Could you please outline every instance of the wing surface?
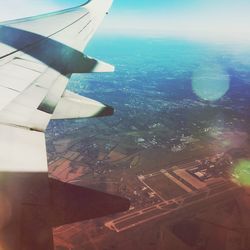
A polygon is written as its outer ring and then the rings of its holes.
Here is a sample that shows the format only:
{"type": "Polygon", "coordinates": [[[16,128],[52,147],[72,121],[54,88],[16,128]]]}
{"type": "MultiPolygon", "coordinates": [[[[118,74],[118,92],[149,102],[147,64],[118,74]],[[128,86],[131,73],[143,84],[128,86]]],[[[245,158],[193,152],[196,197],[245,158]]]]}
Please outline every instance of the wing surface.
{"type": "MultiPolygon", "coordinates": [[[[52,185],[48,178],[47,162],[44,132],[52,116],[57,119],[90,117],[112,114],[112,109],[108,106],[66,91],[67,85],[72,73],[110,72],[114,70],[113,66],[82,54],[84,49],[93,35],[111,6],[112,0],[92,0],[80,6],[66,10],[38,16],[0,23],[0,160],[0,249],[11,250],[53,249],[52,234],[52,226],[75,221],[81,219],[105,215],[105,212],[97,209],[94,214],[91,213],[92,209],[83,210],[87,200],[93,208],[97,206],[101,208],[107,199],[115,201],[115,197],[107,197],[88,190],[83,192],[77,188],[79,202],[67,207],[68,202],[63,200],[63,195],[53,203],[51,199],[55,196],[59,197],[59,190],[67,190],[64,184],[59,185],[52,185]],[[86,211],[85,216],[78,212],[77,217],[69,214],[72,209],[77,210],[79,206],[84,206],[78,211],[86,211]],[[86,197],[81,201],[81,194],[95,194],[99,202],[86,197]],[[62,207],[67,213],[62,213],[61,217],[52,219],[62,207]],[[100,197],[104,197],[100,204],[100,197]]],[[[115,212],[127,209],[128,205],[127,200],[123,201],[123,206],[106,206],[108,212],[115,212]]],[[[72,191],[68,191],[69,198],[72,191]]]]}
{"type": "MultiPolygon", "coordinates": [[[[85,56],[82,52],[89,40],[93,35],[111,5],[112,1],[101,1],[93,0],[83,5],[70,9],[36,17],[27,18],[6,22],[0,24],[0,123],[10,125],[26,128],[38,131],[44,131],[46,128],[58,103],[63,96],[72,73],[110,72],[114,70],[113,67],[98,60],[85,56]]],[[[88,109],[88,107],[83,105],[81,109],[88,109]]],[[[61,114],[60,118],[66,118],[68,117],[61,114]]],[[[100,109],[103,109],[104,104],[100,109]]]]}

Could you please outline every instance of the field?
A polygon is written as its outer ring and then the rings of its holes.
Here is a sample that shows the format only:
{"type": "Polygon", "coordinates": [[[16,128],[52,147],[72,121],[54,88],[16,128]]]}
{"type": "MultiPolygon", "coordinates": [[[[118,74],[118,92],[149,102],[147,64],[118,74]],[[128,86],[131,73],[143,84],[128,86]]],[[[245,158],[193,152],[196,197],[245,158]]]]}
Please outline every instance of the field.
{"type": "Polygon", "coordinates": [[[159,173],[158,175],[146,178],[144,181],[148,186],[149,186],[158,194],[163,198],[166,200],[186,194],[186,191],[184,190],[163,174],[159,173]]]}

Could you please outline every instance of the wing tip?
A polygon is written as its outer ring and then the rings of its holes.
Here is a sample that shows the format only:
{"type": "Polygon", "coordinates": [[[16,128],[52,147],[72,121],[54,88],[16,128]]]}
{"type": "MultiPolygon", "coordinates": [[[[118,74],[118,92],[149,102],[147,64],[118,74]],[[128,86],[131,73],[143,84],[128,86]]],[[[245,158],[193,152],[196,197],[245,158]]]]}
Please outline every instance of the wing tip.
{"type": "Polygon", "coordinates": [[[96,116],[96,117],[100,117],[111,116],[114,114],[114,108],[112,106],[106,105],[96,116]]]}
{"type": "Polygon", "coordinates": [[[96,15],[100,14],[100,12],[106,14],[112,5],[113,1],[114,0],[88,0],[87,2],[81,5],[81,7],[83,7],[87,9],[89,11],[95,14],[96,15]]]}
{"type": "Polygon", "coordinates": [[[92,71],[94,73],[111,73],[115,71],[115,66],[105,62],[98,60],[96,60],[96,64],[92,71]]]}

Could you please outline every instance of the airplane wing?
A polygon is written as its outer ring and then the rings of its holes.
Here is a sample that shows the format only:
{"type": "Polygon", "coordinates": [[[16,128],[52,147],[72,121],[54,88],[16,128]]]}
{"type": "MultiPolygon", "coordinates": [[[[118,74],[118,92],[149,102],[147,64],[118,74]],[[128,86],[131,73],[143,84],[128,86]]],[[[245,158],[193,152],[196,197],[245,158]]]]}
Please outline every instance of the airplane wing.
{"type": "MultiPolygon", "coordinates": [[[[55,214],[51,210],[60,211],[60,204],[66,204],[59,200],[51,205],[51,196],[56,193],[50,190],[53,186],[58,191],[48,178],[47,159],[44,132],[51,119],[70,119],[110,115],[114,112],[112,107],[67,91],[66,88],[72,73],[113,72],[115,67],[106,63],[83,54],[84,49],[100,24],[112,4],[112,0],[91,0],[81,6],[49,14],[0,23],[0,159],[0,249],[11,250],[26,249],[53,249],[51,226],[55,225],[50,221],[56,221],[56,225],[60,225],[63,221],[67,223],[75,221],[75,219],[65,215],[68,219],[55,219],[55,214]],[[34,225],[34,218],[38,222],[34,225]]],[[[107,213],[125,210],[129,207],[127,200],[112,196],[107,200],[121,202],[121,206],[111,206],[107,208],[107,213]]],[[[85,195],[90,193],[98,198],[100,208],[106,201],[102,195],[91,192],[85,190],[85,195]]],[[[88,209],[88,215],[77,215],[77,219],[91,218],[91,214],[88,209]]],[[[105,215],[105,211],[96,211],[94,216],[100,216],[105,215]]],[[[96,200],[84,199],[94,207],[96,200]]],[[[75,206],[84,204],[80,200],[75,206]]],[[[73,205],[68,211],[77,209],[73,205]]],[[[76,190],[80,197],[81,191],[76,190]]]]}
{"type": "Polygon", "coordinates": [[[84,5],[74,8],[45,15],[1,23],[0,28],[0,132],[3,136],[0,143],[1,150],[0,155],[0,171],[47,172],[44,137],[43,133],[51,119],[78,118],[107,115],[112,114],[112,108],[101,103],[76,95],[65,90],[72,73],[79,73],[106,72],[113,71],[114,67],[95,59],[86,56],[82,52],[109,9],[112,1],[108,0],[93,0],[84,5]]]}

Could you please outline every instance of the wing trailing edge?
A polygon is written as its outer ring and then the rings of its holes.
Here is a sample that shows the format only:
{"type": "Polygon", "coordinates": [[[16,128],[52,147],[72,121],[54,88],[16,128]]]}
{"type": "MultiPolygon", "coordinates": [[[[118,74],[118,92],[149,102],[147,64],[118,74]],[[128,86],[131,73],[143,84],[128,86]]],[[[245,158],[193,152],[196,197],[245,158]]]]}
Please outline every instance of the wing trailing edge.
{"type": "Polygon", "coordinates": [[[78,73],[103,73],[114,72],[115,68],[113,65],[106,63],[97,59],[86,56],[82,54],[82,56],[80,56],[80,58],[77,56],[75,56],[73,60],[67,67],[66,72],[67,74],[78,73]]]}
{"type": "Polygon", "coordinates": [[[114,111],[115,110],[111,107],[100,102],[84,97],[69,91],[65,91],[65,92],[59,102],[53,114],[52,119],[56,120],[59,119],[73,119],[82,118],[97,117],[108,116],[113,115],[114,111]]]}
{"type": "Polygon", "coordinates": [[[104,73],[113,72],[115,71],[115,67],[112,65],[102,61],[95,59],[91,59],[93,60],[97,61],[96,62],[95,66],[91,72],[94,73],[104,73]]]}

